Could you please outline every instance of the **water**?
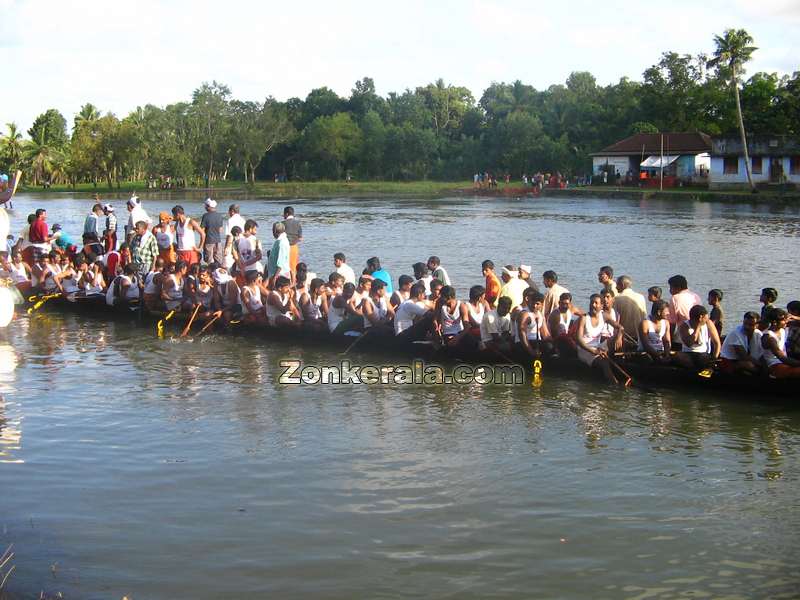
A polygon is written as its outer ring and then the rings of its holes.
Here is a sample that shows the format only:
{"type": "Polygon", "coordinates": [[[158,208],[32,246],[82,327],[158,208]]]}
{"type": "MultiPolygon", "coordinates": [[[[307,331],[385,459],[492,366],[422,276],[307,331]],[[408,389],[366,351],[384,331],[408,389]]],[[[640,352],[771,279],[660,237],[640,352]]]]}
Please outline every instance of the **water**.
{"type": "MultiPolygon", "coordinates": [[[[279,359],[292,356],[313,364],[336,364],[334,351],[232,336],[158,340],[151,329],[45,312],[35,318],[17,320],[0,339],[0,550],[14,543],[16,569],[8,581],[13,594],[37,598],[40,592],[83,598],[357,597],[564,598],[797,597],[800,520],[800,412],[790,404],[677,391],[627,391],[546,376],[541,390],[523,386],[286,386],[277,384],[279,359]]],[[[301,254],[314,270],[327,275],[333,252],[343,250],[358,271],[369,256],[378,255],[395,278],[417,261],[438,253],[460,291],[480,281],[480,260],[531,263],[537,273],[553,267],[582,304],[595,287],[597,267],[607,263],[632,276],[639,291],[681,271],[701,296],[711,287],[723,288],[728,321],[756,304],[760,287],[778,287],[781,305],[798,295],[796,266],[800,213],[794,206],[766,207],[674,202],[450,199],[294,202],[307,239],[301,254]]],[[[15,224],[36,205],[46,205],[50,219],[77,235],[90,202],[86,198],[41,199],[16,197],[15,224]]],[[[243,213],[266,224],[283,208],[280,202],[243,201],[243,213]]],[[[145,200],[151,215],[176,201],[145,200]]],[[[200,215],[200,202],[180,198],[189,213],[200,215]]],[[[366,364],[371,357],[354,351],[352,361],[366,364]]]]}

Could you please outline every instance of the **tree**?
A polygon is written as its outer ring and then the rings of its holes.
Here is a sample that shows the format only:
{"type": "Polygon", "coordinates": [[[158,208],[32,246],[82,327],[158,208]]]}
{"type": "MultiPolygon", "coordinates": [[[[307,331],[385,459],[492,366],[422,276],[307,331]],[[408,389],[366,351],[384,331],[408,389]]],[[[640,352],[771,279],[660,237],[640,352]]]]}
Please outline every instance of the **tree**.
{"type": "Polygon", "coordinates": [[[81,108],[79,112],[75,115],[73,125],[73,134],[80,125],[84,123],[92,123],[100,118],[100,112],[92,103],[86,103],[81,108]]]}
{"type": "Polygon", "coordinates": [[[196,157],[203,162],[203,170],[209,184],[215,173],[214,168],[217,163],[228,157],[224,147],[227,130],[230,124],[228,103],[231,92],[229,88],[223,84],[214,81],[210,83],[204,83],[193,92],[190,112],[192,131],[195,138],[194,142],[197,152],[196,157]]]}
{"type": "Polygon", "coordinates": [[[349,113],[340,112],[330,116],[322,116],[317,118],[305,129],[301,146],[305,154],[306,158],[317,161],[319,170],[317,174],[338,178],[352,161],[357,157],[362,141],[362,132],[349,113]]]}
{"type": "Polygon", "coordinates": [[[748,181],[753,192],[756,190],[752,175],[739,93],[739,78],[744,72],[743,64],[751,59],[753,52],[758,49],[752,45],[755,40],[743,29],[726,29],[722,36],[715,35],[714,40],[716,48],[712,59],[707,62],[708,68],[716,68],[721,77],[729,78],[734,94],[739,128],[744,156],[745,165],[748,181]]]}
{"type": "Polygon", "coordinates": [[[8,165],[8,170],[12,172],[16,171],[19,167],[22,161],[23,157],[24,146],[22,136],[17,127],[16,123],[12,122],[6,124],[8,129],[8,134],[2,138],[2,154],[8,165]]]}
{"type": "Polygon", "coordinates": [[[50,109],[37,117],[28,132],[29,138],[41,146],[46,146],[58,150],[62,149],[66,146],[68,139],[66,133],[66,121],[61,113],[55,109],[50,109]]]}

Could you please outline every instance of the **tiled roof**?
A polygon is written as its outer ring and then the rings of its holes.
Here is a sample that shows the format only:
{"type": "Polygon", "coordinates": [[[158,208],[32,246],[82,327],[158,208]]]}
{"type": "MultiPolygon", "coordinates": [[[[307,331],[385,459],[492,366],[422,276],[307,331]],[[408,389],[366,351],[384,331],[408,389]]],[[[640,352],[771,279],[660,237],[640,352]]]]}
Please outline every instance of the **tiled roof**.
{"type": "Polygon", "coordinates": [[[696,132],[692,133],[639,133],[617,142],[591,155],[639,155],[644,154],[651,155],[660,153],[662,136],[664,145],[663,150],[665,154],[697,154],[711,151],[711,139],[709,135],[703,133],[696,132]]]}

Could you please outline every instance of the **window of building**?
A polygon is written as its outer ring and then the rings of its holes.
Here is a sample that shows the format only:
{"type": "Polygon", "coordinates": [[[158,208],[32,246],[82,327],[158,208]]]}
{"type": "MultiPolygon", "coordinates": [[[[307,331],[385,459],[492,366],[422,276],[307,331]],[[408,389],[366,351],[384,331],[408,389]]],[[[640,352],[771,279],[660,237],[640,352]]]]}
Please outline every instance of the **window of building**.
{"type": "Polygon", "coordinates": [[[800,174],[800,155],[796,155],[791,157],[790,162],[790,174],[795,175],[800,174]]]}
{"type": "Polygon", "coordinates": [[[751,162],[752,160],[752,169],[751,167],[752,174],[762,174],[762,157],[752,157],[751,162]]]}
{"type": "Polygon", "coordinates": [[[738,157],[724,157],[723,174],[738,174],[738,157]]]}

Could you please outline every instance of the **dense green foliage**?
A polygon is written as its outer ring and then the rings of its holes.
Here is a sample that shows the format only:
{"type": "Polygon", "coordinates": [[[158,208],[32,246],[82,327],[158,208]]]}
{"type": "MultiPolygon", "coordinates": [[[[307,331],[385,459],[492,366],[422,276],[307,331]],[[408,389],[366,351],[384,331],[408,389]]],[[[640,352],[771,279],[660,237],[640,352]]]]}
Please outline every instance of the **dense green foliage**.
{"type": "MultiPolygon", "coordinates": [[[[12,122],[0,142],[0,169],[25,168],[34,183],[114,182],[171,177],[191,182],[234,180],[250,182],[280,174],[294,180],[340,179],[349,175],[356,179],[417,180],[421,179],[464,180],[480,169],[511,173],[514,177],[540,169],[580,175],[590,168],[588,154],[635,132],[702,131],[711,134],[739,135],[737,111],[729,64],[717,57],[667,52],[636,81],[627,78],[602,87],[589,72],[573,72],[564,83],[540,90],[521,82],[491,84],[478,99],[466,88],[441,81],[380,97],[370,77],[357,81],[348,99],[325,87],[312,90],[305,99],[294,98],[281,102],[269,97],[263,102],[233,100],[229,87],[216,82],[202,84],[188,101],[169,105],[138,107],[122,120],[87,103],[76,116],[69,136],[63,115],[51,108],[38,117],[25,141],[12,122]]],[[[790,77],[760,72],[745,80],[739,70],[740,98],[744,124],[748,133],[776,133],[800,135],[800,71],[790,77]]]]}

